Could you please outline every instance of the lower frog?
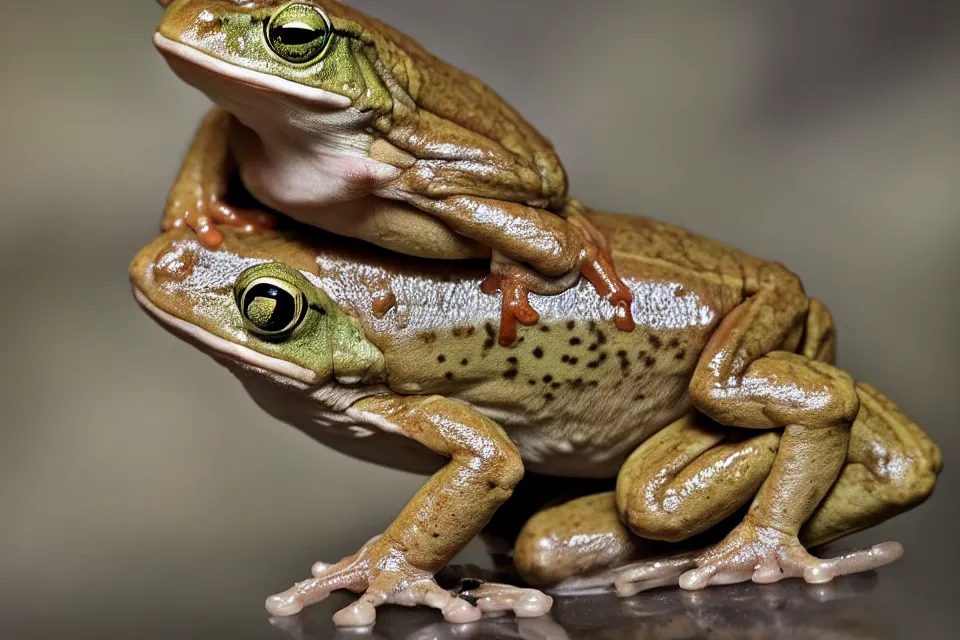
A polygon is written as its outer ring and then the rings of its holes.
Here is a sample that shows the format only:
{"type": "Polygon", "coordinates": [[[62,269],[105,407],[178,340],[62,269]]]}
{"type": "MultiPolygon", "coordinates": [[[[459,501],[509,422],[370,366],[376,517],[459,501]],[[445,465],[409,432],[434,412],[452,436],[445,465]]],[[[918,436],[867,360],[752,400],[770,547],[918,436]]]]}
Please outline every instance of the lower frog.
{"type": "Polygon", "coordinates": [[[502,291],[500,341],[507,345],[516,338],[516,323],[535,324],[539,316],[529,302],[529,293],[557,293],[575,285],[581,273],[620,313],[618,327],[630,330],[630,293],[615,272],[604,238],[567,194],[567,176],[552,145],[495,92],[474,77],[430,54],[409,36],[337,0],[247,0],[159,0],[167,8],[153,40],[177,75],[209,96],[217,105],[200,126],[167,201],[163,228],[190,227],[211,248],[221,242],[217,222],[253,228],[272,224],[268,215],[234,208],[223,198],[234,170],[250,193],[268,207],[308,224],[414,256],[453,259],[492,257],[491,275],[484,283],[484,292],[502,291]]]}
{"type": "Polygon", "coordinates": [[[623,596],[666,584],[691,589],[751,580],[763,583],[798,576],[813,584],[880,566],[900,557],[900,544],[890,542],[825,560],[807,550],[878,523],[921,503],[932,493],[942,462],[938,447],[883,394],[834,366],[835,332],[831,315],[786,268],[679,229],[643,218],[596,213],[590,221],[611,238],[611,252],[633,297],[634,332],[615,331],[612,310],[584,284],[538,301],[543,315],[539,326],[522,328],[512,347],[496,341],[497,302],[478,292],[484,265],[411,259],[308,229],[250,235],[225,227],[221,249],[209,250],[185,229],[165,234],[140,251],[130,268],[136,299],[155,320],[232,370],[261,408],[342,453],[430,477],[383,533],[340,562],[315,564],[312,577],[266,600],[272,615],[290,615],[342,588],[362,595],[334,617],[339,625],[369,625],[382,603],[435,606],[452,622],[476,620],[484,611],[513,610],[518,616],[540,616],[552,606],[548,593],[613,585],[623,596]],[[505,585],[468,579],[450,591],[434,578],[474,536],[483,533],[496,553],[505,585]],[[581,495],[566,502],[556,500],[566,486],[578,487],[581,495]],[[524,504],[552,504],[526,518],[524,504]],[[713,532],[717,537],[703,548],[694,546],[713,532]]]}

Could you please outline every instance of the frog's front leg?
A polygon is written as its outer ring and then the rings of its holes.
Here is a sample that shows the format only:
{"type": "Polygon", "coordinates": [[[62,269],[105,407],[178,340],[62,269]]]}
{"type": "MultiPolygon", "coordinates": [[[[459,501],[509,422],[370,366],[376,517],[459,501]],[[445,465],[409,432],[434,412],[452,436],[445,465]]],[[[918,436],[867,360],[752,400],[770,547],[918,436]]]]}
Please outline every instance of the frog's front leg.
{"type": "Polygon", "coordinates": [[[202,244],[211,248],[217,248],[224,238],[214,225],[223,224],[243,227],[251,231],[256,228],[271,228],[275,223],[274,217],[266,212],[241,210],[224,202],[233,162],[229,148],[229,134],[233,116],[216,106],[204,118],[185,157],[178,175],[169,193],[161,226],[163,232],[186,226],[193,230],[202,244]]]}
{"type": "Polygon", "coordinates": [[[440,609],[449,622],[466,622],[478,619],[483,611],[511,609],[519,616],[532,617],[547,613],[553,601],[537,591],[502,585],[478,584],[451,593],[437,586],[434,577],[477,533],[507,499],[523,475],[523,465],[516,448],[498,425],[462,403],[435,396],[381,396],[361,400],[346,412],[356,420],[415,440],[436,453],[449,457],[451,461],[427,481],[383,534],[369,542],[356,554],[333,565],[314,565],[314,577],[268,599],[267,608],[273,615],[291,615],[324,598],[336,589],[347,589],[363,594],[354,604],[338,612],[333,619],[340,626],[367,626],[375,621],[375,607],[388,603],[410,606],[425,605],[440,609]]]}
{"type": "Polygon", "coordinates": [[[511,345],[516,337],[516,324],[533,325],[540,318],[529,302],[528,294],[555,295],[573,286],[582,274],[601,295],[617,308],[615,319],[618,328],[629,332],[633,327],[631,312],[632,294],[617,274],[602,234],[584,215],[579,205],[568,207],[560,214],[518,203],[471,196],[456,196],[435,200],[421,196],[408,196],[409,201],[418,207],[435,215],[457,232],[490,246],[493,251],[491,275],[483,285],[484,292],[490,294],[499,290],[503,296],[500,335],[500,344],[511,345]]]}

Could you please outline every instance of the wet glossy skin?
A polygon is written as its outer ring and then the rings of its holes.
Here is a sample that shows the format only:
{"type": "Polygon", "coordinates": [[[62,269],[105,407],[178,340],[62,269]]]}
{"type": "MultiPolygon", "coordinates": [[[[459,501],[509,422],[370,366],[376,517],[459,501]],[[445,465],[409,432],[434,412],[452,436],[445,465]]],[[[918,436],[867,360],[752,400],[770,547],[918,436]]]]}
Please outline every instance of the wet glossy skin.
{"type": "Polygon", "coordinates": [[[375,19],[334,0],[289,1],[161,0],[167,9],[153,41],[184,81],[204,91],[218,106],[202,124],[168,200],[164,229],[191,226],[206,245],[216,246],[221,238],[213,223],[269,227],[270,218],[234,209],[222,199],[234,164],[247,190],[269,207],[308,224],[414,256],[457,259],[492,255],[494,276],[483,287],[489,293],[504,291],[502,341],[512,342],[515,323],[535,324],[538,316],[526,299],[528,292],[555,293],[572,287],[581,271],[602,295],[621,308],[621,327],[629,330],[629,296],[608,259],[603,238],[568,198],[566,174],[551,144],[492,90],[473,77],[435,58],[412,39],[375,19]]]}
{"type": "Polygon", "coordinates": [[[337,565],[317,564],[313,578],[267,600],[274,615],[292,614],[341,587],[365,594],[336,617],[338,624],[368,625],[383,602],[433,605],[452,621],[469,621],[487,610],[506,609],[531,617],[548,610],[550,600],[537,592],[487,584],[454,594],[441,590],[431,578],[489,521],[488,533],[507,531],[493,518],[510,498],[542,504],[558,496],[549,483],[531,491],[523,472],[570,478],[609,479],[611,490],[542,510],[496,545],[510,549],[516,570],[527,583],[569,590],[612,584],[624,595],[670,583],[690,589],[751,579],[763,583],[797,575],[812,583],[885,564],[900,555],[895,542],[823,562],[804,550],[888,518],[923,501],[932,491],[941,463],[938,448],[883,395],[832,366],[835,336],[829,314],[786,269],[679,229],[640,218],[594,214],[592,221],[613,239],[612,254],[634,296],[635,331],[616,331],[612,310],[584,285],[538,302],[544,315],[538,327],[521,328],[517,343],[506,348],[496,341],[497,301],[477,291],[485,267],[405,259],[323,235],[265,233],[254,236],[228,230],[220,251],[210,251],[184,231],[161,237],[140,252],[130,269],[139,301],[161,323],[231,367],[261,407],[340,451],[378,463],[433,474],[388,530],[337,565]],[[716,545],[657,564],[623,565],[715,529],[730,532],[716,545]],[[753,500],[740,523],[727,521],[753,500]]]}

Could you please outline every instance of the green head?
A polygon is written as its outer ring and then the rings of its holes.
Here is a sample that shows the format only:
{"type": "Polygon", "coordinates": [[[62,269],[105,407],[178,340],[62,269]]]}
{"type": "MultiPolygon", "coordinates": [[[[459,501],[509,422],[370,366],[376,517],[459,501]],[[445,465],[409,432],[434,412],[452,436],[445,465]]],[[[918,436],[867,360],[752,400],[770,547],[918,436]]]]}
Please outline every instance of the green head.
{"type": "Polygon", "coordinates": [[[243,2],[232,0],[159,0],[167,8],[153,40],[178,75],[229,109],[239,92],[247,93],[254,90],[285,94],[303,101],[332,108],[355,107],[361,111],[390,112],[392,98],[377,70],[382,53],[384,25],[334,0],[302,0],[296,1],[254,0],[243,2]]]}
{"type": "Polygon", "coordinates": [[[384,374],[383,355],[366,339],[361,328],[322,290],[307,278],[315,261],[308,247],[280,233],[264,238],[227,232],[223,246],[217,252],[206,249],[187,232],[164,235],[140,251],[131,266],[130,273],[136,296],[142,307],[166,328],[204,350],[229,367],[253,370],[282,382],[293,381],[308,385],[323,384],[333,379],[348,384],[379,382],[384,374]],[[280,261],[270,260],[267,255],[280,256],[280,261]]]}

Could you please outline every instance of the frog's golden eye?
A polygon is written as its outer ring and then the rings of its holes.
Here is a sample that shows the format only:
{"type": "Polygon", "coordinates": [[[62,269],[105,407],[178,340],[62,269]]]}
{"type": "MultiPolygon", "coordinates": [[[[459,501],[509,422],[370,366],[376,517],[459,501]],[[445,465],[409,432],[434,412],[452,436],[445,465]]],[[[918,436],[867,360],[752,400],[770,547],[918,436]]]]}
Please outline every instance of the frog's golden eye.
{"type": "Polygon", "coordinates": [[[265,37],[270,48],[278,57],[295,64],[305,64],[316,60],[323,56],[331,39],[332,29],[328,18],[324,12],[318,8],[307,4],[293,3],[278,11],[265,26],[265,37]]]}
{"type": "Polygon", "coordinates": [[[240,291],[237,302],[245,324],[249,330],[261,338],[274,340],[285,338],[303,321],[308,305],[305,295],[290,284],[278,279],[269,277],[261,277],[253,280],[240,291]]]}

